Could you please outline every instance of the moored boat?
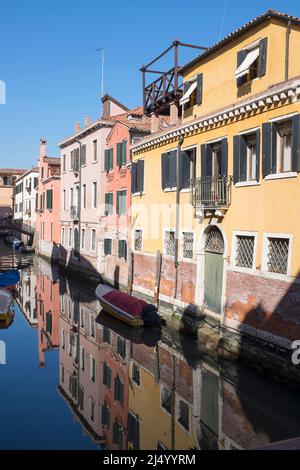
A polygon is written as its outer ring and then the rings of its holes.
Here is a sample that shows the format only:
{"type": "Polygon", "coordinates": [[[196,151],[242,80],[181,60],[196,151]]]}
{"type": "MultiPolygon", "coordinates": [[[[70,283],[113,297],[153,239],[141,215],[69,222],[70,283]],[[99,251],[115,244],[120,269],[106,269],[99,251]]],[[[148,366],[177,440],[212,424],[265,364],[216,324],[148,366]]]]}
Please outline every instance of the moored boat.
{"type": "Polygon", "coordinates": [[[0,289],[0,321],[6,321],[9,315],[9,312],[13,297],[11,293],[3,289],[0,289]]]}
{"type": "Polygon", "coordinates": [[[9,290],[14,289],[15,285],[16,286],[20,279],[20,275],[18,271],[16,270],[10,270],[12,271],[7,271],[0,273],[0,288],[4,288],[9,290]]]}
{"type": "Polygon", "coordinates": [[[96,289],[95,293],[103,309],[112,316],[134,327],[151,326],[161,326],[161,320],[159,315],[155,306],[135,297],[103,284],[99,284],[96,289]]]}

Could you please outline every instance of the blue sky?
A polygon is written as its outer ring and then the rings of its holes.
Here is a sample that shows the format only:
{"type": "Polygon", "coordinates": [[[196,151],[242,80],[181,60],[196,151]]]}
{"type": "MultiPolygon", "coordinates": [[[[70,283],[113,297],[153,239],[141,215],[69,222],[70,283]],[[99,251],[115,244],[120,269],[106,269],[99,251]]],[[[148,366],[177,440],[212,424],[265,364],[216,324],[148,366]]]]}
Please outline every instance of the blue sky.
{"type": "MultiPolygon", "coordinates": [[[[155,0],[147,1],[55,0],[15,0],[11,3],[6,0],[0,7],[0,80],[5,80],[7,93],[5,105],[0,105],[0,167],[27,167],[36,163],[39,151],[39,139],[44,136],[48,141],[48,155],[59,155],[58,142],[73,131],[75,122],[83,121],[85,114],[95,119],[100,116],[100,63],[97,48],[104,48],[105,54],[104,79],[104,92],[110,93],[129,107],[141,104],[141,77],[139,67],[150,60],[177,38],[184,42],[208,46],[254,17],[271,8],[300,17],[300,0],[253,0],[247,3],[236,0],[217,0],[210,2],[195,0],[155,0]]],[[[186,52],[181,56],[181,64],[192,56],[186,52]]]]}

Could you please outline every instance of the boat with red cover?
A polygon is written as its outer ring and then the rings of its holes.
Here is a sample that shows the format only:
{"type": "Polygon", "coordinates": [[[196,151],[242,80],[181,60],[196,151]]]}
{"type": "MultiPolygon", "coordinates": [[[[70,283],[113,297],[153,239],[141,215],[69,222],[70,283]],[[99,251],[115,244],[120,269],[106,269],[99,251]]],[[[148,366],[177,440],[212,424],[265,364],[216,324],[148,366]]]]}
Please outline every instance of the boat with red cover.
{"type": "Polygon", "coordinates": [[[134,327],[151,326],[160,326],[161,322],[160,317],[155,306],[135,297],[103,284],[99,284],[96,289],[96,295],[103,309],[108,313],[114,317],[134,327]]]}

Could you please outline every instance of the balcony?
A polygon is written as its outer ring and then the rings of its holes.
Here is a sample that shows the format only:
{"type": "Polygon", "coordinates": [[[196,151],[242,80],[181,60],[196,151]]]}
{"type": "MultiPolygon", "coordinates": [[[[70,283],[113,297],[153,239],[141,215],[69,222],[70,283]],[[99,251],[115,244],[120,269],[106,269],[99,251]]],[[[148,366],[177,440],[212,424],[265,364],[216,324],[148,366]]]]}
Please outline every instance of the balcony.
{"type": "Polygon", "coordinates": [[[173,102],[178,105],[183,93],[182,79],[180,74],[179,55],[179,47],[190,48],[200,50],[206,50],[206,47],[183,43],[175,39],[170,46],[146,65],[143,65],[140,70],[142,72],[143,88],[143,103],[144,113],[149,115],[153,112],[157,114],[166,115],[170,115],[170,103],[173,102]],[[170,62],[170,57],[166,57],[173,52],[173,57],[171,60],[173,66],[166,71],[149,68],[158,62],[163,58],[168,62],[170,62]],[[148,77],[159,76],[155,80],[150,83],[146,83],[146,76],[148,77]]]}
{"type": "Polygon", "coordinates": [[[70,217],[72,221],[77,222],[79,221],[79,207],[74,205],[70,207],[70,217]]]}
{"type": "Polygon", "coordinates": [[[231,198],[232,176],[209,176],[205,177],[201,177],[195,178],[191,180],[191,194],[192,204],[195,208],[216,209],[228,208],[231,203],[231,198]]]}

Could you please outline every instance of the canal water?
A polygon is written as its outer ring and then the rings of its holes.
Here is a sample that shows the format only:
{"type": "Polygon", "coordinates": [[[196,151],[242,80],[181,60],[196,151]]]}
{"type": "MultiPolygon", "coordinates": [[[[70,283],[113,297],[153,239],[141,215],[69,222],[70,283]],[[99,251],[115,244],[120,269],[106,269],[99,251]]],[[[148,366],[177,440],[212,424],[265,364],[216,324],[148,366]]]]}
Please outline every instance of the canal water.
{"type": "Polygon", "coordinates": [[[205,449],[241,449],[258,448],[278,441],[300,436],[300,395],[285,385],[265,377],[252,369],[228,363],[218,363],[201,351],[201,346],[188,337],[166,328],[161,331],[139,330],[129,328],[103,313],[94,295],[94,287],[67,277],[43,260],[35,257],[34,265],[20,271],[21,277],[13,306],[14,318],[10,326],[0,330],[0,338],[6,346],[6,364],[0,364],[0,399],[1,449],[205,449]]]}

